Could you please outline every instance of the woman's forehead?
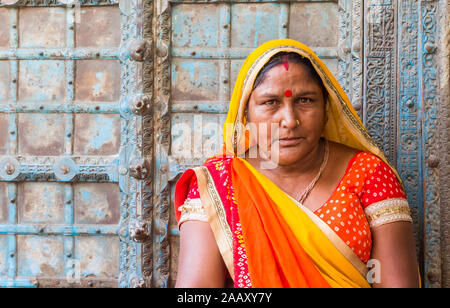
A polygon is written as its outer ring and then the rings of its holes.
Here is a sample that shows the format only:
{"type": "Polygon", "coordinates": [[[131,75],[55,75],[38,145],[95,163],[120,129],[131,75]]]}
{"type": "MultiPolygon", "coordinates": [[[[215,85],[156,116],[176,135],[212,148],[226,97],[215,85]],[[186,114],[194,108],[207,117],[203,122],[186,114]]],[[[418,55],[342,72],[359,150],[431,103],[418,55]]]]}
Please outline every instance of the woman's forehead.
{"type": "Polygon", "coordinates": [[[289,67],[287,70],[285,65],[281,64],[273,67],[267,72],[263,80],[260,84],[254,91],[258,90],[258,92],[264,92],[265,89],[273,89],[284,88],[288,87],[303,88],[309,88],[313,87],[320,91],[320,87],[315,80],[311,77],[306,68],[299,64],[293,63],[289,63],[289,67]]]}
{"type": "Polygon", "coordinates": [[[277,77],[284,76],[288,76],[294,74],[304,77],[309,77],[310,74],[309,74],[308,70],[304,65],[292,62],[289,62],[285,63],[281,63],[277,65],[276,65],[266,72],[266,76],[276,75],[277,77]]]}

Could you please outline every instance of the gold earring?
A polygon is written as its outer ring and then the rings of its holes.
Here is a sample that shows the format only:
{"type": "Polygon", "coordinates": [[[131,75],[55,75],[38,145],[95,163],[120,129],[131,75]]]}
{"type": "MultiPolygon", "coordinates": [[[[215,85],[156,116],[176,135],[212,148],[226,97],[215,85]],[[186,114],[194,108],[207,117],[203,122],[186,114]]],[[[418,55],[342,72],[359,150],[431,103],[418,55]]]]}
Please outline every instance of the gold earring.
{"type": "Polygon", "coordinates": [[[300,123],[298,119],[296,121],[297,126],[300,126],[300,123]]]}

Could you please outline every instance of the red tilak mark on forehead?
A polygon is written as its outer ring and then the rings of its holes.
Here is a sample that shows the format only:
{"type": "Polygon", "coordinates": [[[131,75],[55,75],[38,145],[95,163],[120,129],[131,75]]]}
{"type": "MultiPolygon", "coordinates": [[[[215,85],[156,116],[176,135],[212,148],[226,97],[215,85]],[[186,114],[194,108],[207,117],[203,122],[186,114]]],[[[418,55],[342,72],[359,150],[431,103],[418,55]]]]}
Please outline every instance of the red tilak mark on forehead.
{"type": "Polygon", "coordinates": [[[289,69],[289,65],[287,59],[287,55],[285,55],[282,57],[282,61],[284,66],[287,72],[289,69]]]}
{"type": "Polygon", "coordinates": [[[286,97],[291,97],[292,96],[292,92],[290,90],[286,90],[284,94],[286,97]]]}

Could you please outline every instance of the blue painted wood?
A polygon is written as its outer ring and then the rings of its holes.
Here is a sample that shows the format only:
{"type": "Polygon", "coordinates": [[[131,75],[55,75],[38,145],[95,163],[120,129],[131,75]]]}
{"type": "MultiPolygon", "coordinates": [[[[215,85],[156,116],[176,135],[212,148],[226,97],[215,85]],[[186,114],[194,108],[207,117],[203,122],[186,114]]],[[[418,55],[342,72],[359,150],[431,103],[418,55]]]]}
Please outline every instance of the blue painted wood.
{"type": "MultiPolygon", "coordinates": [[[[419,81],[419,56],[418,52],[419,22],[419,5],[418,1],[410,1],[402,3],[399,7],[399,43],[399,58],[399,82],[398,105],[398,136],[399,140],[398,145],[397,166],[400,175],[403,179],[414,222],[415,239],[421,239],[424,230],[423,221],[424,214],[423,209],[423,173],[421,161],[422,155],[421,121],[422,113],[419,98],[421,87],[419,81]]],[[[423,253],[424,249],[422,240],[416,241],[416,249],[420,260],[423,260],[423,253]]]]}
{"type": "Polygon", "coordinates": [[[59,101],[48,103],[44,101],[38,102],[29,101],[27,102],[5,102],[0,105],[0,113],[10,113],[14,114],[19,113],[64,113],[69,114],[76,113],[107,114],[116,114],[123,110],[121,109],[129,110],[129,106],[122,106],[116,102],[83,102],[69,103],[73,100],[69,100],[65,101],[59,101]]]}
{"type": "MultiPolygon", "coordinates": [[[[85,48],[75,47],[76,6],[65,7],[60,1],[20,1],[11,6],[0,5],[8,13],[9,48],[0,48],[0,59],[8,64],[8,88],[0,93],[7,93],[0,103],[0,113],[8,115],[8,146],[6,155],[0,155],[0,181],[7,183],[8,221],[0,225],[0,236],[8,241],[0,241],[2,251],[6,251],[6,269],[0,272],[0,286],[15,287],[32,287],[56,284],[58,280],[70,285],[63,277],[71,271],[68,265],[79,262],[83,265],[81,269],[83,275],[93,274],[110,283],[110,275],[119,274],[113,267],[119,263],[117,250],[117,260],[108,260],[114,258],[115,240],[118,244],[119,228],[118,224],[77,224],[80,209],[75,208],[77,202],[73,194],[73,182],[90,182],[94,184],[101,182],[119,183],[118,155],[91,155],[96,151],[101,152],[104,144],[113,142],[112,126],[114,113],[119,119],[120,107],[119,101],[102,102],[98,101],[75,101],[77,60],[119,60],[118,48],[105,47],[85,48]],[[42,11],[53,6],[61,6],[52,10],[62,14],[65,39],[61,43],[65,47],[58,48],[20,44],[21,37],[20,29],[26,24],[24,18],[27,9],[40,7],[42,11]],[[22,127],[26,123],[36,126],[35,136],[47,137],[38,128],[47,127],[48,135],[60,137],[56,148],[44,150],[48,155],[33,155],[33,146],[43,142],[39,139],[31,140],[22,127]],[[48,187],[58,187],[54,194],[47,195],[45,183],[42,192],[33,191],[37,202],[48,199],[42,213],[24,208],[24,200],[28,200],[28,205],[33,206],[25,184],[30,182],[49,182],[48,187]],[[80,245],[93,245],[80,239],[95,239],[99,247],[108,242],[111,250],[109,254],[98,253],[90,264],[85,253],[80,253],[80,245]],[[82,136],[80,126],[82,119],[90,126],[92,136],[82,136]],[[76,143],[87,142],[85,148],[90,148],[91,153],[82,153],[76,143]],[[49,249],[51,258],[40,254],[40,249],[49,249]],[[35,91],[25,92],[35,86],[35,91]],[[30,243],[35,243],[34,247],[30,248],[30,243]],[[40,278],[32,277],[40,273],[40,278]]],[[[117,1],[82,1],[91,6],[117,4],[117,1]]],[[[109,199],[111,205],[113,192],[103,192],[109,199]]],[[[95,216],[101,219],[102,212],[95,216]]]]}
{"type": "Polygon", "coordinates": [[[436,54],[436,50],[438,42],[438,3],[434,1],[430,2],[421,1],[420,6],[420,26],[419,49],[421,56],[421,61],[419,65],[421,75],[420,80],[419,103],[422,107],[423,139],[422,154],[423,159],[422,161],[424,189],[424,239],[425,246],[424,253],[424,273],[426,273],[425,282],[425,287],[438,287],[442,286],[442,279],[441,268],[442,264],[441,247],[441,212],[439,199],[440,195],[438,165],[440,153],[438,145],[440,141],[438,133],[438,122],[437,113],[439,101],[438,64],[436,54]]]}
{"type": "MultiPolygon", "coordinates": [[[[64,0],[9,0],[0,2],[0,6],[13,7],[43,7],[60,6],[64,6],[68,4],[71,6],[72,1],[64,0]]],[[[119,0],[80,0],[75,3],[85,6],[101,6],[105,5],[106,6],[119,4],[119,0]]]]}
{"type": "Polygon", "coordinates": [[[16,59],[27,60],[84,60],[107,59],[118,59],[117,48],[45,48],[44,50],[41,48],[15,48],[12,50],[0,50],[0,60],[12,60],[16,59]]]}

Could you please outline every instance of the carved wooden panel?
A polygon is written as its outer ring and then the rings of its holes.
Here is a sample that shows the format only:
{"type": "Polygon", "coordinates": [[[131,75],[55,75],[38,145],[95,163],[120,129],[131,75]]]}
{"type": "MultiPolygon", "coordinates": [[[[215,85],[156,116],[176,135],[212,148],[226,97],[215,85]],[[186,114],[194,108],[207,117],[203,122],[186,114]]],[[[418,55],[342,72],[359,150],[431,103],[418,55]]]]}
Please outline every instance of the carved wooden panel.
{"type": "Polygon", "coordinates": [[[364,8],[367,23],[365,27],[364,66],[364,84],[363,117],[365,125],[377,143],[384,151],[389,159],[397,168],[404,182],[413,217],[417,251],[424,285],[428,287],[438,287],[443,285],[442,261],[440,235],[444,231],[441,227],[440,178],[438,167],[443,153],[440,151],[438,138],[439,130],[437,110],[439,105],[439,85],[438,62],[440,55],[438,48],[439,35],[438,26],[440,17],[439,7],[445,7],[444,2],[434,1],[366,1],[364,8]]]}

